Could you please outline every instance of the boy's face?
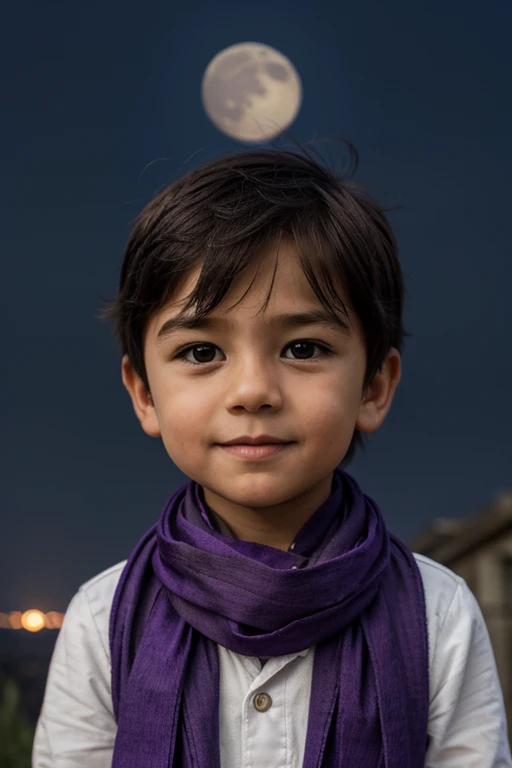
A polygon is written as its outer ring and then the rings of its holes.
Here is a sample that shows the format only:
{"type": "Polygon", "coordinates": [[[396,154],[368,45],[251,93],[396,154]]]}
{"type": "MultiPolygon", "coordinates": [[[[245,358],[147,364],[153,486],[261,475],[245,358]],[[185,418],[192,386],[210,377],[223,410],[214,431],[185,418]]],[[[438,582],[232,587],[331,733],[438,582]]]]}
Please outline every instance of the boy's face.
{"type": "Polygon", "coordinates": [[[258,271],[257,260],[233,284],[230,291],[210,316],[229,320],[233,327],[202,330],[181,330],[159,339],[157,334],[165,322],[180,312],[199,275],[200,267],[185,279],[170,303],[150,320],[145,337],[145,360],[151,398],[125,356],[123,360],[123,378],[144,431],[153,436],[160,436],[171,459],[187,476],[203,486],[206,500],[218,513],[223,503],[248,508],[274,507],[317,490],[315,509],[329,496],[333,471],[345,457],[355,428],[367,433],[379,428],[389,409],[400,375],[400,356],[395,349],[363,394],[366,354],[361,326],[354,315],[349,316],[350,332],[317,325],[305,325],[293,329],[269,325],[274,315],[323,309],[299,265],[293,246],[282,242],[272,293],[266,310],[257,314],[267,296],[275,264],[275,249],[261,262],[259,275],[241,303],[226,312],[245,292],[258,271]],[[218,444],[244,435],[257,436],[264,433],[293,443],[268,458],[252,461],[233,455],[218,444]],[[176,356],[180,348],[190,344],[209,345],[201,350],[189,350],[183,360],[176,356]],[[332,352],[325,356],[312,342],[324,343],[332,352]],[[313,340],[305,346],[292,344],[300,340],[313,340]]]}

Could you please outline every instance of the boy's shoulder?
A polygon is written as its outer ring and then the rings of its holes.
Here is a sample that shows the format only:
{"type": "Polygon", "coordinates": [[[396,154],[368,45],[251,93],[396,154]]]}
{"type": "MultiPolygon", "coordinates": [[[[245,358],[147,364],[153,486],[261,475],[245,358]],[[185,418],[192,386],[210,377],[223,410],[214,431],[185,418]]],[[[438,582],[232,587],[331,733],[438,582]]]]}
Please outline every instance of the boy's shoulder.
{"type": "Polygon", "coordinates": [[[429,584],[443,586],[449,589],[452,588],[454,592],[458,586],[465,583],[464,579],[449,568],[423,554],[412,552],[421,574],[424,580],[429,584]]]}
{"type": "Polygon", "coordinates": [[[458,591],[469,592],[469,588],[463,578],[444,565],[424,555],[412,552],[420,572],[424,588],[428,624],[432,629],[435,623],[443,620],[458,591]]]}
{"type": "Polygon", "coordinates": [[[106,569],[82,584],[79,588],[76,597],[78,599],[85,599],[84,604],[89,607],[85,609],[89,611],[99,632],[103,639],[108,637],[108,626],[110,613],[116,588],[127,560],[124,560],[106,569]]]}

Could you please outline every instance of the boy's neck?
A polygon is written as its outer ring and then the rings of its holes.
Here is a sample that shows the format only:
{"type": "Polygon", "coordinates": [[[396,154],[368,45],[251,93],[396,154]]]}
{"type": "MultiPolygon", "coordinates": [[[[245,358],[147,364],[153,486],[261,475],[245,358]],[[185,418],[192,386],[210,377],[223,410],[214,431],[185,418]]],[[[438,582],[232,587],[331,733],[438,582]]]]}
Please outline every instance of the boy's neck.
{"type": "Polygon", "coordinates": [[[288,532],[274,529],[265,530],[256,526],[256,528],[240,525],[235,520],[231,525],[210,507],[210,512],[214,518],[219,530],[223,535],[236,539],[264,544],[287,552],[295,539],[295,535],[288,532]]]}
{"type": "Polygon", "coordinates": [[[213,515],[221,533],[236,539],[263,544],[287,552],[295,540],[297,534],[315,512],[330,497],[332,482],[332,473],[315,487],[300,495],[284,503],[271,508],[250,508],[237,505],[203,488],[204,499],[209,510],[213,515]]]}

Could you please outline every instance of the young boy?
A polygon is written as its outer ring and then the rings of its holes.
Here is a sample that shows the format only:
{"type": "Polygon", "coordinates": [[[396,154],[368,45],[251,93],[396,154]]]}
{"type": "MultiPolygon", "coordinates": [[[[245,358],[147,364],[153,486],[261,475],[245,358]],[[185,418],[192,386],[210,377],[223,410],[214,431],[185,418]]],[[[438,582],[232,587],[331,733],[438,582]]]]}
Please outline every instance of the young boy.
{"type": "Polygon", "coordinates": [[[127,245],[118,295],[108,308],[122,349],[122,377],[144,432],[162,439],[170,459],[191,479],[172,494],[158,520],[125,560],[85,583],[70,602],[54,651],[33,750],[33,768],[220,768],[499,768],[512,766],[502,694],[488,633],[477,602],[463,579],[426,557],[413,553],[387,529],[381,511],[344,469],[365,433],[377,431],[388,413],[401,375],[403,281],[395,240],[381,208],[352,182],[332,172],[305,153],[261,149],[218,158],[194,169],[156,195],[139,216],[127,245]]]}

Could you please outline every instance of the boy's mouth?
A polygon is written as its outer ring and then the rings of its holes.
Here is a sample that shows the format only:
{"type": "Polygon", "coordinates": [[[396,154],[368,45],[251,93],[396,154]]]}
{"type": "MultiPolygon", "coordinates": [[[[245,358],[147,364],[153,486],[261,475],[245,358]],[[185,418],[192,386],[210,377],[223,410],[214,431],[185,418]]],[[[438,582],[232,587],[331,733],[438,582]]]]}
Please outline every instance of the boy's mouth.
{"type": "Polygon", "coordinates": [[[281,452],[294,443],[290,442],[261,443],[259,444],[222,444],[219,446],[228,452],[241,458],[250,460],[267,458],[281,452]]]}
{"type": "Polygon", "coordinates": [[[264,434],[257,437],[243,436],[221,443],[222,446],[243,445],[252,446],[259,445],[282,444],[288,444],[293,441],[286,440],[273,436],[264,434]]]}

